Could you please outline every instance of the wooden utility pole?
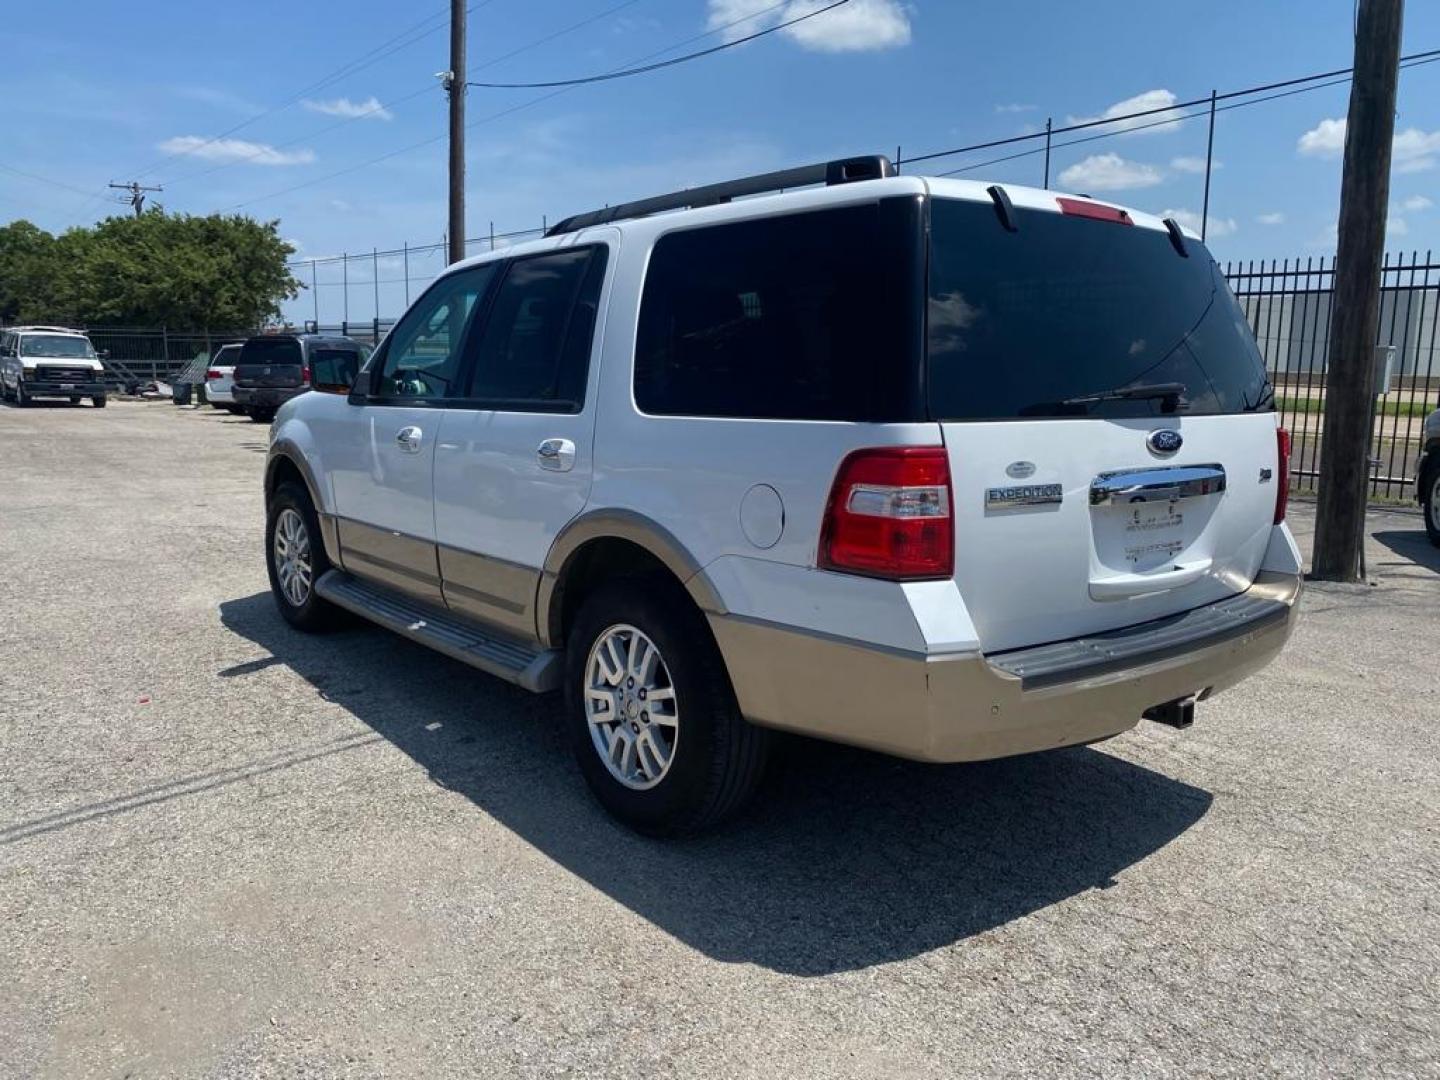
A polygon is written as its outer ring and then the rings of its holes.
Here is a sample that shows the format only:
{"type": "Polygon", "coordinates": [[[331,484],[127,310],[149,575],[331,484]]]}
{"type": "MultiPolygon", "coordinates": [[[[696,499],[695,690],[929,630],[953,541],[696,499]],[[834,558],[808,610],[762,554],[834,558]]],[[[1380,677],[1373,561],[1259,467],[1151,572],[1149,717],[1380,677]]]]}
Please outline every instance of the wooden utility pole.
{"type": "Polygon", "coordinates": [[[160,192],[164,189],[159,186],[148,186],[140,185],[136,180],[128,183],[109,182],[108,187],[125,191],[129,197],[122,200],[129,203],[137,217],[142,216],[146,192],[160,192]]]}
{"type": "Polygon", "coordinates": [[[466,0],[451,0],[450,68],[444,77],[449,99],[449,193],[448,262],[453,263],[465,258],[465,112],[466,76],[466,0]]]}
{"type": "Polygon", "coordinates": [[[1324,580],[1358,582],[1369,481],[1369,443],[1374,402],[1373,382],[1383,250],[1386,224],[1403,8],[1403,0],[1359,0],[1356,22],[1354,72],[1348,110],[1328,358],[1316,532],[1312,564],[1314,577],[1324,580]]]}

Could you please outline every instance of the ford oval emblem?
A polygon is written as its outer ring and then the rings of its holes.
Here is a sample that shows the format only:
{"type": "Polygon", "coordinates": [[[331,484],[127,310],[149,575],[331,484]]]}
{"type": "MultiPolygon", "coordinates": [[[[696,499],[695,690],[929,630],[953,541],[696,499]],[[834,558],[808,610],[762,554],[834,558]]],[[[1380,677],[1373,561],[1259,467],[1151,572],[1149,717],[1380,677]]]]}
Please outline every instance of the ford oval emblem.
{"type": "Polygon", "coordinates": [[[1171,429],[1161,429],[1150,432],[1145,443],[1152,453],[1162,456],[1169,456],[1175,454],[1183,444],[1183,438],[1179,432],[1171,429]]]}
{"type": "Polygon", "coordinates": [[[1033,476],[1036,470],[1036,466],[1033,462],[1021,460],[1012,463],[1007,466],[1005,471],[1008,476],[1015,479],[1024,479],[1033,476]]]}

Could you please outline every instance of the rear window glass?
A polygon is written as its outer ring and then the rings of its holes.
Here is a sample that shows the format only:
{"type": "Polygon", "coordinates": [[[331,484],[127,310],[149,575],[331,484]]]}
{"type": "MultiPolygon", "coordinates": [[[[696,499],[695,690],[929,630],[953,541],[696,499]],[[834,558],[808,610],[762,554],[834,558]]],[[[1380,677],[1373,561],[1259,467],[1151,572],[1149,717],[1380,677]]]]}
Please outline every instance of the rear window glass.
{"type": "Polygon", "coordinates": [[[928,308],[929,402],[934,418],[953,420],[1065,417],[1144,417],[1162,415],[1169,404],[1161,399],[1075,401],[1125,387],[1182,384],[1185,415],[1230,413],[1274,407],[1260,354],[1243,314],[1205,247],[1187,239],[1188,258],[1178,255],[1165,232],[1035,210],[1017,210],[1018,232],[1002,229],[990,204],[936,198],[932,204],[931,260],[928,308]]]}
{"type": "Polygon", "coordinates": [[[256,339],[248,341],[244,344],[239,360],[240,365],[301,365],[303,361],[302,349],[298,341],[286,338],[256,339]]]}
{"type": "Polygon", "coordinates": [[[874,203],[675,232],[661,238],[653,250],[641,304],[636,347],[634,392],[639,409],[651,414],[820,420],[869,420],[895,417],[911,382],[895,359],[897,319],[903,321],[903,300],[887,285],[880,208],[874,203]]]}

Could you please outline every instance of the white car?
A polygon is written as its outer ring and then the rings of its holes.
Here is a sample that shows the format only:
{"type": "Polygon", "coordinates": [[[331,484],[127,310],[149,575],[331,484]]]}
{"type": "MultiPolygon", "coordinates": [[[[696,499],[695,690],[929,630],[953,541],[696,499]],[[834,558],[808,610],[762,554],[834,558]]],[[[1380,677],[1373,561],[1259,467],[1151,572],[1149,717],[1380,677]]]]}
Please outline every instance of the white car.
{"type": "Polygon", "coordinates": [[[7,328],[0,335],[0,397],[24,408],[39,398],[60,398],[77,405],[88,397],[96,408],[105,408],[108,398],[108,384],[103,365],[88,337],[81,331],[55,326],[26,325],[7,328]]]}
{"type": "Polygon", "coordinates": [[[1143,715],[1182,728],[1199,702],[1266,666],[1289,637],[1301,584],[1301,557],[1285,523],[1289,448],[1252,333],[1206,248],[1172,221],[1049,191],[893,174],[885,158],[860,158],[773,173],[582,214],[557,224],[544,239],[455,264],[412,305],[350,386],[323,376],[276,415],[265,480],[267,564],[278,611],[297,628],[320,630],[343,608],[532,691],[558,690],[581,771],[604,807],[641,831],[688,832],[725,818],[756,788],[774,728],[935,762],[968,761],[1095,742],[1129,730],[1143,715]]]}
{"type": "Polygon", "coordinates": [[[240,406],[235,401],[233,393],[233,374],[241,349],[240,342],[220,347],[212,357],[205,373],[205,395],[208,402],[215,407],[235,413],[240,411],[240,406]]]}

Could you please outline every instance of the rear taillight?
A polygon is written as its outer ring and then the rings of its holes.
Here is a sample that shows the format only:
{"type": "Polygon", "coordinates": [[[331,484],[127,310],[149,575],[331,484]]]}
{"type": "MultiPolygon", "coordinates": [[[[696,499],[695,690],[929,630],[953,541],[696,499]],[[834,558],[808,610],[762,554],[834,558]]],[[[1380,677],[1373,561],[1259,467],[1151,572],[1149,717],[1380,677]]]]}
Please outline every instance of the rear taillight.
{"type": "Polygon", "coordinates": [[[822,568],[898,580],[950,578],[953,572],[954,538],[948,458],[943,447],[888,447],[854,451],[842,462],[830,494],[822,527],[818,564],[822,568]]]}
{"type": "Polygon", "coordinates": [[[309,385],[311,380],[311,373],[309,367],[308,366],[303,366],[301,371],[302,385],[309,385]]]}
{"type": "Polygon", "coordinates": [[[221,373],[217,370],[211,369],[206,371],[205,376],[206,381],[217,380],[221,378],[221,373]]]}
{"type": "Polygon", "coordinates": [[[1291,447],[1291,435],[1285,428],[1277,428],[1277,467],[1278,471],[1274,523],[1278,525],[1285,520],[1290,489],[1291,447]]]}

